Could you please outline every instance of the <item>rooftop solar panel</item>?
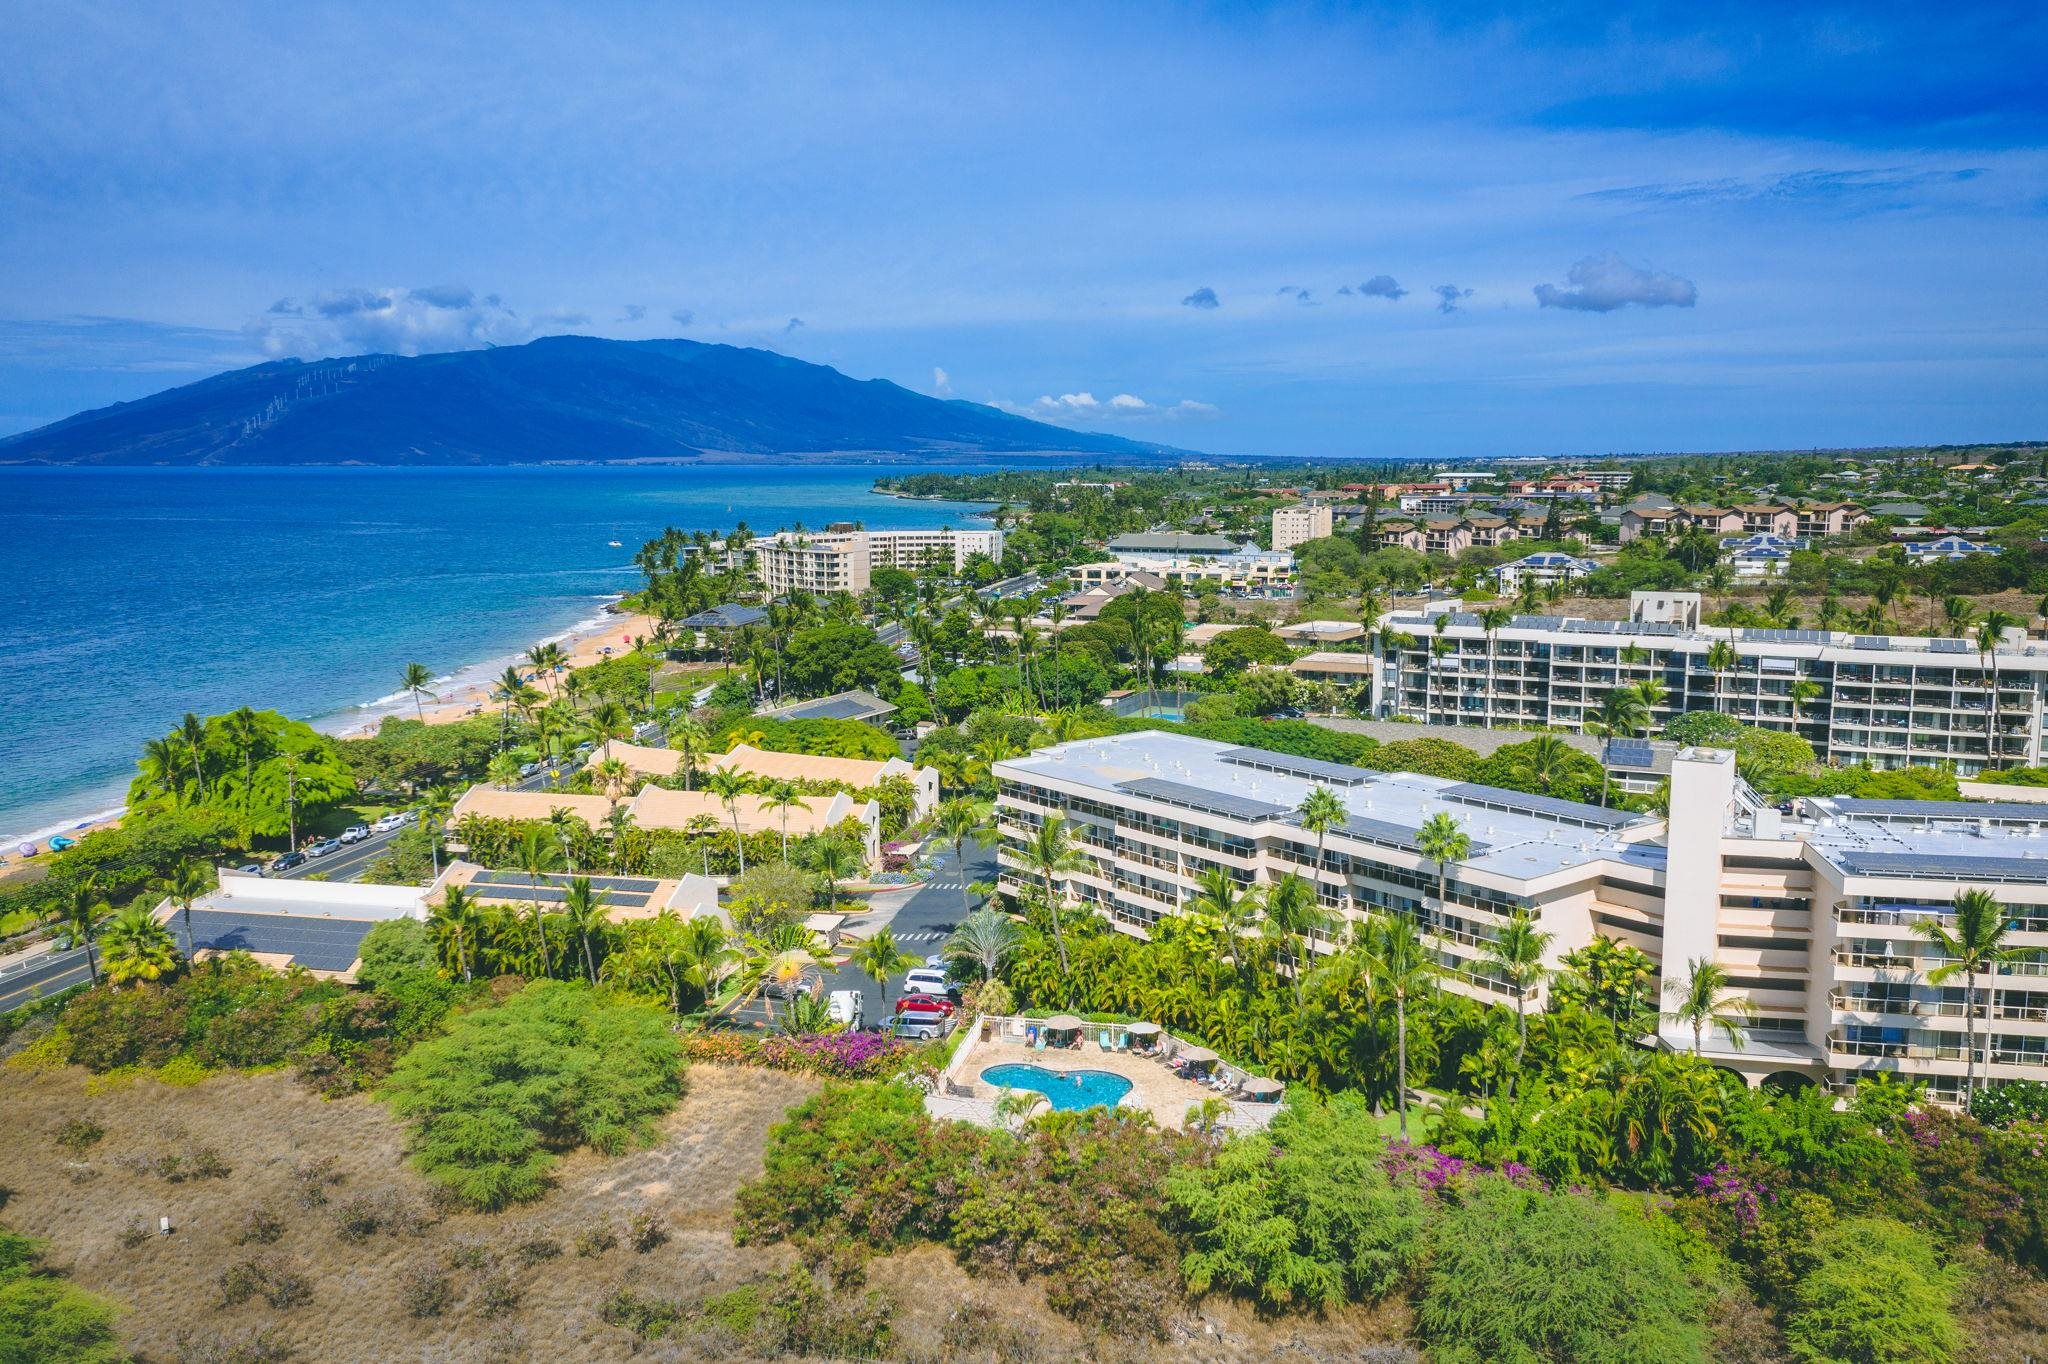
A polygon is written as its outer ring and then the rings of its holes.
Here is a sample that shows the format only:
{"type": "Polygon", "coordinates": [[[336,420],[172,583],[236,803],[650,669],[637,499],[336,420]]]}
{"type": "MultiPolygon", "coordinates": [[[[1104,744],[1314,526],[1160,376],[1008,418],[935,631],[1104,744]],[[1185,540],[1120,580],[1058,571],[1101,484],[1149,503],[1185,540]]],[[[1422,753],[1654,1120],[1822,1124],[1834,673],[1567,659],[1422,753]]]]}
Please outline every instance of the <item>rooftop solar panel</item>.
{"type": "Polygon", "coordinates": [[[1476,613],[1466,612],[1452,613],[1446,617],[1446,623],[1452,626],[1464,628],[1482,628],[1482,620],[1476,613]]]}
{"type": "Polygon", "coordinates": [[[1288,813],[1289,807],[1220,792],[1216,792],[1160,778],[1148,777],[1117,783],[1117,790],[1181,807],[1248,821],[1268,819],[1288,813]]]}
{"type": "Polygon", "coordinates": [[[1641,817],[1629,812],[1604,809],[1550,797],[1519,792],[1468,782],[1448,787],[1444,797],[1461,803],[1522,813],[1590,828],[1615,829],[1635,822],[1641,817]]]}
{"type": "Polygon", "coordinates": [[[1567,632],[1584,633],[1614,633],[1618,622],[1572,619],[1566,621],[1564,627],[1567,632]]]}
{"type": "Polygon", "coordinates": [[[1556,630],[1564,626],[1564,617],[1549,615],[1516,615],[1511,622],[1512,628],[1556,630]]]}
{"type": "Polygon", "coordinates": [[[1854,636],[1852,643],[1853,648],[1866,650],[1889,651],[1892,643],[1888,637],[1865,636],[1854,636]]]}
{"type": "MultiPolygon", "coordinates": [[[[1347,835],[1366,841],[1410,851],[1420,851],[1417,842],[1417,830],[1387,821],[1352,815],[1345,822],[1343,830],[1347,835]]],[[[1468,858],[1477,858],[1490,850],[1490,845],[1476,839],[1469,839],[1468,858]]]]}
{"type": "Polygon", "coordinates": [[[1672,637],[1685,633],[1684,627],[1672,622],[1634,622],[1623,623],[1621,628],[1627,632],[1642,635],[1665,637],[1672,637]]]}
{"type": "MultiPolygon", "coordinates": [[[[633,893],[651,894],[660,886],[659,880],[654,878],[602,875],[587,875],[582,878],[588,880],[594,888],[633,893]]],[[[533,878],[524,872],[501,871],[484,871],[473,877],[471,884],[487,884],[525,886],[533,883],[533,878]]],[[[577,877],[578,873],[541,873],[539,879],[542,884],[564,886],[577,877]]]]}
{"type": "Polygon", "coordinates": [[[2032,823],[2048,823],[2048,806],[2011,802],[1900,800],[1835,797],[1826,801],[1833,808],[1848,816],[1878,819],[1949,820],[1957,821],[1996,820],[2016,820],[2032,823]]]}
{"type": "Polygon", "coordinates": [[[1969,642],[1961,639],[1937,638],[1928,641],[1928,646],[1932,652],[1945,653],[1968,653],[1973,651],[1969,642]]]}
{"type": "MultiPolygon", "coordinates": [[[[347,971],[357,958],[361,942],[377,920],[333,919],[303,915],[255,914],[194,908],[190,916],[193,946],[199,950],[230,951],[239,950],[284,956],[310,970],[347,971]]],[[[182,938],[183,921],[173,922],[173,936],[182,938]]]]}
{"type": "Polygon", "coordinates": [[[1376,779],[1381,775],[1374,771],[1344,764],[1250,747],[1238,747],[1223,750],[1218,756],[1227,762],[1257,769],[1280,772],[1347,786],[1357,786],[1376,779]]]}
{"type": "Polygon", "coordinates": [[[1926,877],[1972,881],[1995,881],[2048,884],[2048,858],[1990,858],[1949,855],[1839,850],[1825,850],[1828,856],[1852,875],[1926,877]]]}
{"type": "Polygon", "coordinates": [[[1655,751],[1647,740],[1612,740],[1606,745],[1605,755],[1608,765],[1635,769],[1648,769],[1654,766],[1655,751]]]}

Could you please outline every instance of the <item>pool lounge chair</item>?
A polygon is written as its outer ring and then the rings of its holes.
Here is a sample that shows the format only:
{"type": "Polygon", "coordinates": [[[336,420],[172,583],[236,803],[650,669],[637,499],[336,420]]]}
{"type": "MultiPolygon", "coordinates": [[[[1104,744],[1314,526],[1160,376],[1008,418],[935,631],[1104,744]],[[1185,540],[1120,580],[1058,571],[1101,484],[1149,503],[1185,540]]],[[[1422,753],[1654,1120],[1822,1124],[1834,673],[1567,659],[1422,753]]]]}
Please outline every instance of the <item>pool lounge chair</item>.
{"type": "Polygon", "coordinates": [[[1032,1043],[1032,1049],[1036,1051],[1043,1051],[1047,1045],[1044,1035],[1040,1034],[1032,1043]]]}
{"type": "Polygon", "coordinates": [[[1100,1050],[1108,1052],[1113,1050],[1110,1034],[1107,1030],[1103,1030],[1098,1033],[1098,1045],[1100,1050]]]}

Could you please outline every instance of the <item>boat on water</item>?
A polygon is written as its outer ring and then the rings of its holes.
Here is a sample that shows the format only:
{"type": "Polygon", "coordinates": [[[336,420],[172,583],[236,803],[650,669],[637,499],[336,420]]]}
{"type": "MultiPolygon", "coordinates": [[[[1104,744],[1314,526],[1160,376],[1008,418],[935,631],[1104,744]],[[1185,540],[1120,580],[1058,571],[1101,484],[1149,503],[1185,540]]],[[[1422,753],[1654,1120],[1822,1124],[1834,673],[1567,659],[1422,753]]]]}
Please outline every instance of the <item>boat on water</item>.
{"type": "Polygon", "coordinates": [[[609,547],[622,547],[622,542],[615,540],[611,540],[607,542],[609,547]]]}

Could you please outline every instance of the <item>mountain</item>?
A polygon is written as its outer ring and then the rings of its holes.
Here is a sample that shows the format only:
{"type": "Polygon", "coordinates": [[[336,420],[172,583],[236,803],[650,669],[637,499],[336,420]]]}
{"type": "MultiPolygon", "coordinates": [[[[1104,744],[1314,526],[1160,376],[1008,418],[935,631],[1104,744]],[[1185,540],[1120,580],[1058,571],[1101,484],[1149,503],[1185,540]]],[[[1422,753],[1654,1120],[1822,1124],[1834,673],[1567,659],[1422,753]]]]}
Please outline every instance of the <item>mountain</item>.
{"type": "Polygon", "coordinates": [[[1190,452],[1035,422],[977,403],[928,397],[883,380],[855,380],[833,369],[769,352],[681,340],[626,341],[559,335],[512,347],[408,357],[385,355],[264,363],[0,439],[0,463],[127,465],[485,465],[559,461],[746,460],[852,453],[908,458],[1047,455],[1109,456],[1137,461],[1180,457],[1190,452]]]}

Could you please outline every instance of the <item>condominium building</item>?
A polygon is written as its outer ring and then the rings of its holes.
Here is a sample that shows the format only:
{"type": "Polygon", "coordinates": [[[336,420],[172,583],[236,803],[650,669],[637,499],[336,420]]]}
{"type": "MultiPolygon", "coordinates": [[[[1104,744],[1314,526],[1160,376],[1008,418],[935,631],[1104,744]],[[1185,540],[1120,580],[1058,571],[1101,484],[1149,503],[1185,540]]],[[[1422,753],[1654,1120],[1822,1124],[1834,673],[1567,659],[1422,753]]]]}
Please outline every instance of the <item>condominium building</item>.
{"type": "Polygon", "coordinates": [[[1000,560],[1004,534],[998,530],[917,529],[913,530],[836,530],[818,533],[784,531],[750,545],[763,585],[772,596],[797,591],[822,594],[841,591],[856,594],[869,590],[872,567],[887,565],[912,571],[934,566],[957,573],[973,554],[1000,560]]]}
{"type": "Polygon", "coordinates": [[[2043,710],[2048,697],[2048,646],[2015,630],[1988,655],[1968,640],[1793,630],[1699,626],[1696,593],[1644,593],[1628,621],[1587,620],[1549,615],[1519,615],[1492,632],[1475,613],[1460,610],[1388,615],[1380,624],[1387,654],[1377,680],[1373,714],[1451,724],[1581,730],[1598,716],[1606,695],[1623,685],[1653,683],[1652,729],[1687,711],[1720,711],[1745,724],[1799,733],[1828,761],[1887,768],[1950,763],[1965,777],[1990,766],[2039,765],[2043,760],[2043,710]],[[1725,643],[1733,658],[1715,667],[1716,646],[1725,643]]]}
{"type": "Polygon", "coordinates": [[[1272,513],[1271,545],[1274,550],[1291,550],[1301,543],[1330,536],[1333,528],[1333,511],[1328,501],[1278,508],[1272,513]]]}
{"type": "Polygon", "coordinates": [[[1294,555],[1288,550],[1264,550],[1222,535],[1169,532],[1154,532],[1117,537],[1108,542],[1111,561],[1075,565],[1066,574],[1083,588],[1112,585],[1137,574],[1152,575],[1167,583],[1189,584],[1207,580],[1232,591],[1268,594],[1286,591],[1294,580],[1294,555]]]}
{"type": "MultiPolygon", "coordinates": [[[[1672,758],[1670,815],[1663,819],[1414,774],[1384,773],[1169,734],[1137,733],[1068,743],[995,764],[1002,885],[1015,894],[1038,886],[1021,849],[1044,820],[1066,819],[1087,865],[1064,879],[1059,892],[1140,937],[1162,916],[1186,912],[1204,871],[1220,867],[1244,888],[1299,874],[1341,920],[1393,912],[1421,928],[1449,989],[1493,1003],[1513,1002],[1483,953],[1510,914],[1525,910],[1551,938],[1546,966],[1602,935],[1640,948],[1658,967],[1641,1004],[1651,1010],[1704,958],[1726,970],[1729,990],[1756,1006],[1737,1044],[1714,1029],[1699,1040],[1703,1055],[1751,1083],[1851,1085],[1857,1077],[1889,1070],[1924,1079],[1938,1096],[1955,1098],[1964,1069],[1965,1005],[1960,987],[1926,980],[1942,960],[1920,931],[1963,889],[1989,889],[2014,915],[2013,945],[2048,950],[2048,808],[1830,799],[1806,801],[1805,818],[1785,819],[1739,781],[1729,752],[1687,748],[1672,758]],[[1469,854],[1443,868],[1420,852],[1418,830],[1435,814],[1448,814],[1470,840],[1469,854]],[[1321,841],[1301,827],[1295,811],[1314,787],[1333,790],[1349,818],[1321,841]]],[[[1978,1074],[1994,1078],[2048,1078],[2048,965],[2012,961],[1981,982],[1990,1020],[1979,1036],[1978,1074]]],[[[1690,1031],[1666,1024],[1659,1040],[1670,1049],[1692,1049],[1690,1031]]]]}

